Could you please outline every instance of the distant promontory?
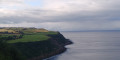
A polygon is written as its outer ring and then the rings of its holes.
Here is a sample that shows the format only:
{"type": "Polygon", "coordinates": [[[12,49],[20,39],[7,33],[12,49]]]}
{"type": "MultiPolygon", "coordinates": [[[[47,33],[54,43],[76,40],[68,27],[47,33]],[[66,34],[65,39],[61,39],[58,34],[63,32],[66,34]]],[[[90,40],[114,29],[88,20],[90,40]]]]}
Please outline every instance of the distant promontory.
{"type": "Polygon", "coordinates": [[[52,56],[59,54],[65,51],[66,50],[65,45],[72,44],[72,42],[64,37],[60,32],[53,31],[49,31],[45,29],[41,28],[42,29],[34,28],[35,27],[28,28],[24,27],[26,28],[20,27],[3,27],[1,28],[0,29],[0,60],[40,60],[51,57],[52,56]]]}

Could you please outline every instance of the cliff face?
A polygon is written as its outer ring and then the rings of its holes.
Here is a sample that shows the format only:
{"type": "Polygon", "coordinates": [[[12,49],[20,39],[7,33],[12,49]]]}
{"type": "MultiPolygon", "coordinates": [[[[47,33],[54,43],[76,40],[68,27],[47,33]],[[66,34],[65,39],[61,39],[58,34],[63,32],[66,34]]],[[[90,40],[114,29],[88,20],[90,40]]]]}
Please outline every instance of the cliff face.
{"type": "Polygon", "coordinates": [[[65,51],[67,49],[63,46],[70,44],[72,44],[72,42],[67,39],[65,39],[65,38],[62,34],[58,33],[59,34],[51,35],[47,35],[51,37],[50,39],[44,41],[36,42],[21,43],[16,43],[12,45],[16,46],[19,50],[20,52],[21,50],[21,52],[25,57],[26,55],[26,59],[29,60],[40,60],[53,56],[61,53],[65,51]]]}

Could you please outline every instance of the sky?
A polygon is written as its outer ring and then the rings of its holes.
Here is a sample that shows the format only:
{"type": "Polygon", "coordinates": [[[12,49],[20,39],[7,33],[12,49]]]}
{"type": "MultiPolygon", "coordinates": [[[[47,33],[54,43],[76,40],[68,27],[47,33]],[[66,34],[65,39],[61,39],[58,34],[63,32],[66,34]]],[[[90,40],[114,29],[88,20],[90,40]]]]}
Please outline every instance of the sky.
{"type": "Polygon", "coordinates": [[[120,30],[120,0],[0,0],[0,27],[29,27],[44,28],[49,30],[64,31],[72,31],[89,30],[120,30]]]}

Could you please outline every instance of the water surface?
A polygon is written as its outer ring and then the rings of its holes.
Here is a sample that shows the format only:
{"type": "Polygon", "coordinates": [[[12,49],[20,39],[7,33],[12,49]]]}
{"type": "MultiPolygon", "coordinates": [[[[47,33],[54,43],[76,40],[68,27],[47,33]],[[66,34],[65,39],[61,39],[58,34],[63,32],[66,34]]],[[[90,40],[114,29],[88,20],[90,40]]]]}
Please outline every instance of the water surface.
{"type": "Polygon", "coordinates": [[[74,42],[74,44],[66,46],[68,49],[67,51],[59,55],[52,57],[46,60],[120,60],[120,31],[113,31],[111,32],[62,32],[63,35],[67,38],[74,42]]]}

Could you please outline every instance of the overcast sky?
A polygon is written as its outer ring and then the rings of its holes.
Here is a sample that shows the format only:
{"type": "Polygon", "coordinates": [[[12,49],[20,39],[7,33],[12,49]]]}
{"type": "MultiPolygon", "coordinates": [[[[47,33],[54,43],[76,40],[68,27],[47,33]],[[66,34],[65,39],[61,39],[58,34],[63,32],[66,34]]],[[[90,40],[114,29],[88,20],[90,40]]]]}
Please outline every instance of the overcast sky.
{"type": "Polygon", "coordinates": [[[51,30],[67,31],[71,31],[88,30],[120,30],[120,0],[0,0],[0,27],[30,27],[45,28],[51,30]]]}

